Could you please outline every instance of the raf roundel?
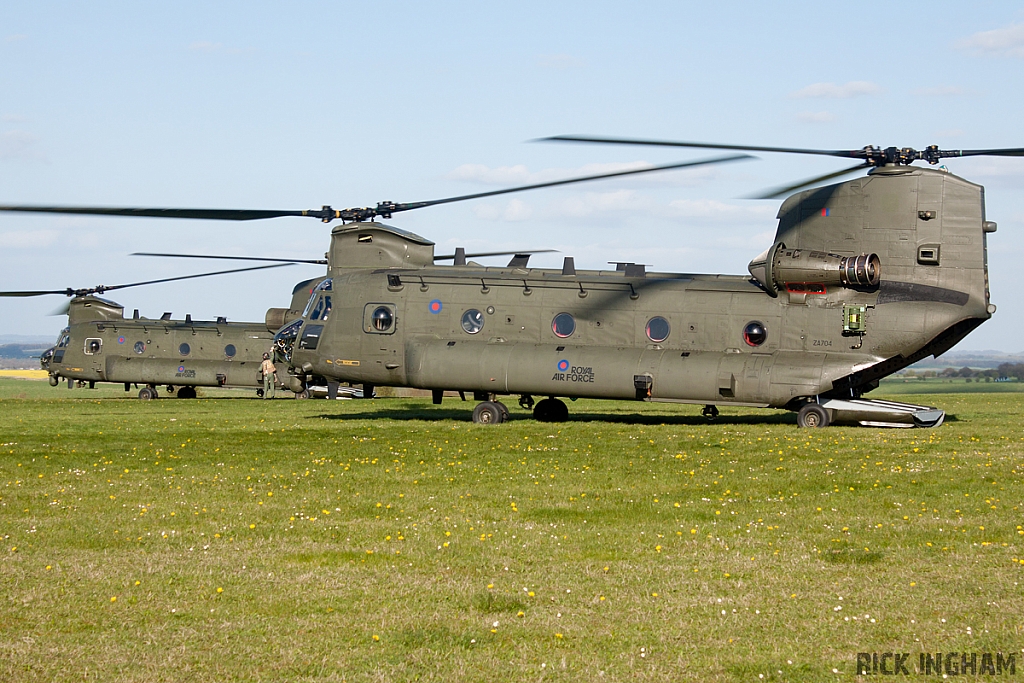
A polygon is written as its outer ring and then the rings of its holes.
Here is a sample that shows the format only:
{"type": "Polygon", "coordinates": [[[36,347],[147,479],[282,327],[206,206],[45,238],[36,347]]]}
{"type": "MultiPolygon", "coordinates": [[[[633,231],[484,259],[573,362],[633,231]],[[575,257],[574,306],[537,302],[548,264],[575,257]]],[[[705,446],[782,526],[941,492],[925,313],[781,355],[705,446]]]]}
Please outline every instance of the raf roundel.
{"type": "Polygon", "coordinates": [[[120,344],[124,344],[125,342],[125,337],[123,336],[119,336],[117,340],[117,343],[120,344]]]}
{"type": "Polygon", "coordinates": [[[180,365],[178,368],[178,372],[184,372],[185,369],[183,365],[180,365]]]}
{"type": "Polygon", "coordinates": [[[442,308],[442,302],[437,299],[433,299],[428,305],[428,310],[433,314],[437,314],[441,312],[442,308]]]}
{"type": "Polygon", "coordinates": [[[557,367],[559,371],[564,372],[568,370],[570,366],[569,360],[563,359],[557,363],[557,367]]]}

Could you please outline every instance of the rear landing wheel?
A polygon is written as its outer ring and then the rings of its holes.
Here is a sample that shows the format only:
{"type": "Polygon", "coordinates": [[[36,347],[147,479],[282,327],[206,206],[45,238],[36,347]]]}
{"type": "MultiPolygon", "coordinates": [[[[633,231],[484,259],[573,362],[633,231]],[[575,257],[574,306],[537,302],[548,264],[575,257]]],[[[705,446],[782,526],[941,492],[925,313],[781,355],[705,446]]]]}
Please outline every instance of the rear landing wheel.
{"type": "Polygon", "coordinates": [[[474,423],[481,424],[498,424],[504,421],[504,413],[500,403],[489,401],[485,401],[478,404],[473,412],[472,419],[474,423]]]}
{"type": "Polygon", "coordinates": [[[502,414],[502,418],[501,421],[502,423],[510,421],[510,412],[506,405],[501,402],[496,401],[494,402],[498,407],[502,414]]]}
{"type": "Polygon", "coordinates": [[[148,387],[143,387],[139,392],[138,396],[140,400],[151,400],[159,397],[155,389],[148,387]]]}
{"type": "Polygon", "coordinates": [[[568,418],[568,410],[566,405],[560,400],[553,398],[547,398],[538,402],[534,408],[534,418],[541,422],[565,422],[568,418]]]}
{"type": "Polygon", "coordinates": [[[817,403],[807,403],[799,409],[797,416],[797,423],[799,427],[806,428],[813,428],[826,427],[830,424],[830,419],[828,411],[817,403]]]}
{"type": "Polygon", "coordinates": [[[195,388],[190,386],[179,387],[176,394],[179,399],[193,399],[197,397],[197,393],[195,388]]]}
{"type": "Polygon", "coordinates": [[[702,416],[711,421],[715,420],[719,415],[719,409],[714,405],[708,404],[710,405],[705,405],[701,412],[702,416]]]}

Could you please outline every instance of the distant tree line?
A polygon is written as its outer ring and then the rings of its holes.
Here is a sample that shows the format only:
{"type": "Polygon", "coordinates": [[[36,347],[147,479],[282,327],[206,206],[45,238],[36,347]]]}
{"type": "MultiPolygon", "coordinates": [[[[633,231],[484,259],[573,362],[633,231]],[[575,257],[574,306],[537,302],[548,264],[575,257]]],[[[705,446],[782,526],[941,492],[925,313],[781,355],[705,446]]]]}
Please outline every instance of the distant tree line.
{"type": "Polygon", "coordinates": [[[958,369],[950,367],[940,370],[908,370],[902,375],[907,378],[964,378],[970,381],[982,381],[986,382],[1011,380],[1024,381],[1024,363],[1004,363],[993,369],[974,369],[966,366],[958,369]]]}

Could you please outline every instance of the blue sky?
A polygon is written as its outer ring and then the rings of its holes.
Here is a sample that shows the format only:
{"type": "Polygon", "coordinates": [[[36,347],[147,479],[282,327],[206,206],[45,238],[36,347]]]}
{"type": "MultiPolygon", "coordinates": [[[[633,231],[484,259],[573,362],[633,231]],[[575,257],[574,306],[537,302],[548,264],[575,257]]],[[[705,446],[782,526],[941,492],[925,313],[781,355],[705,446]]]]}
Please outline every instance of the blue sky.
{"type": "MultiPolygon", "coordinates": [[[[1024,147],[1024,8],[1009,2],[711,3],[660,2],[366,3],[27,3],[0,5],[0,203],[295,209],[373,205],[380,200],[417,201],[647,162],[666,163],[712,155],[696,151],[529,143],[541,136],[570,133],[826,148],[858,148],[866,145],[959,148],[1024,147]]],[[[741,199],[755,191],[843,167],[835,159],[762,154],[755,161],[437,207],[395,216],[389,222],[437,241],[440,249],[555,248],[563,253],[534,257],[534,265],[556,265],[571,254],[580,268],[626,259],[670,271],[745,273],[747,261],[771,244],[779,202],[741,199]]],[[[132,251],[170,251],[316,258],[327,248],[327,227],[309,218],[233,223],[0,214],[2,289],[44,289],[127,282],[203,271],[208,263],[129,257],[132,251]]],[[[1024,351],[1024,298],[1015,295],[1024,248],[1024,159],[963,159],[948,162],[951,171],[986,186],[989,218],[1000,224],[990,241],[992,298],[999,312],[958,348],[1024,351]]],[[[314,266],[125,290],[110,297],[151,317],[170,310],[177,316],[261,321],[267,307],[285,305],[293,283],[321,272],[314,266]]],[[[0,334],[56,335],[64,320],[44,315],[63,301],[0,299],[0,334]]]]}

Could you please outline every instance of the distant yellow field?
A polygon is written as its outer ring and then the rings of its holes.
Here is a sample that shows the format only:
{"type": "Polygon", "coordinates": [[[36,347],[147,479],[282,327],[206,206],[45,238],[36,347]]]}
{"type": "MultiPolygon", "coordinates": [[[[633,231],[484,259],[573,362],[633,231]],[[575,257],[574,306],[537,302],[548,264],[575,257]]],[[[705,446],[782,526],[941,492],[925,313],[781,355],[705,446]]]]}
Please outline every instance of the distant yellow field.
{"type": "Polygon", "coordinates": [[[44,370],[0,370],[0,378],[10,378],[25,379],[40,380],[48,378],[48,373],[44,370]]]}

